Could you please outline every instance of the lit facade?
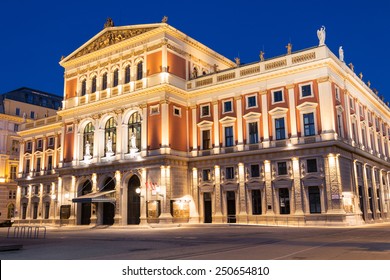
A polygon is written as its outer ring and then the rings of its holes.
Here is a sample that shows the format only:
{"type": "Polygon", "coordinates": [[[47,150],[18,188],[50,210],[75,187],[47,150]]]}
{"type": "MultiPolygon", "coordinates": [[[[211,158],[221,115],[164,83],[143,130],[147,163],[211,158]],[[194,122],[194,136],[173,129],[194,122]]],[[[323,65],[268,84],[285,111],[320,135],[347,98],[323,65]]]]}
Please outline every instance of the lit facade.
{"type": "Polygon", "coordinates": [[[14,217],[17,202],[16,198],[17,186],[16,180],[19,170],[19,158],[21,137],[17,133],[22,125],[31,126],[36,118],[56,116],[57,109],[61,106],[62,97],[37,90],[23,87],[0,95],[0,221],[9,220],[14,217]]]}
{"type": "MultiPolygon", "coordinates": [[[[389,107],[347,65],[330,51],[325,44],[281,56],[243,65],[226,58],[165,23],[115,27],[109,20],[104,29],[60,62],[65,70],[63,107],[53,124],[34,122],[34,128],[23,127],[21,134],[24,140],[51,132],[55,135],[54,149],[49,151],[58,167],[52,173],[26,176],[26,165],[19,167],[18,223],[49,223],[83,225],[97,224],[116,225],[183,222],[194,223],[241,223],[283,225],[352,225],[389,220],[389,155],[390,120],[389,107]],[[37,189],[33,180],[46,182],[37,189]]],[[[30,154],[21,153],[21,162],[26,163],[30,154]]],[[[46,170],[47,154],[41,162],[46,170]]]]}

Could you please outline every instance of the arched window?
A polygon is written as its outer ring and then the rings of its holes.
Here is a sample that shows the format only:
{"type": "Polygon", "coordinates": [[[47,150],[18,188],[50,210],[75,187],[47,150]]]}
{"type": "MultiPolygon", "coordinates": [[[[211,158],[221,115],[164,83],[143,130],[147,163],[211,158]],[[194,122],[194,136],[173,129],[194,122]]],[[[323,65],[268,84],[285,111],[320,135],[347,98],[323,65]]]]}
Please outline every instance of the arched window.
{"type": "Polygon", "coordinates": [[[140,151],[141,147],[141,117],[139,113],[137,111],[130,116],[128,124],[128,150],[130,153],[130,149],[132,146],[131,141],[133,133],[135,137],[135,142],[136,146],[140,151]]]}
{"type": "Polygon", "coordinates": [[[85,126],[83,136],[83,155],[87,155],[86,151],[87,143],[88,141],[89,147],[89,152],[92,157],[93,155],[93,150],[94,132],[94,128],[91,121],[85,126]]]}
{"type": "Polygon", "coordinates": [[[95,75],[92,79],[91,84],[91,92],[94,93],[96,92],[97,88],[97,79],[95,75]]]}
{"type": "Polygon", "coordinates": [[[113,87],[114,87],[118,86],[119,82],[119,71],[120,70],[116,69],[113,74],[113,87]]]}
{"type": "Polygon", "coordinates": [[[105,153],[110,152],[116,153],[116,129],[115,122],[113,117],[112,117],[106,122],[105,129],[105,153]],[[112,149],[112,151],[108,151],[108,145],[111,140],[111,144],[110,145],[112,149]]]}
{"type": "Polygon", "coordinates": [[[141,60],[137,65],[137,80],[141,80],[143,77],[143,63],[141,60]]]}
{"type": "Polygon", "coordinates": [[[81,83],[81,96],[87,95],[86,94],[86,80],[83,80],[81,83]]]}
{"type": "Polygon", "coordinates": [[[125,71],[125,83],[129,83],[130,81],[130,72],[131,74],[130,70],[130,66],[128,66],[130,65],[126,66],[125,71]]]}
{"type": "Polygon", "coordinates": [[[107,82],[108,78],[107,77],[107,73],[104,73],[102,77],[102,90],[108,89],[107,88],[107,82]]]}

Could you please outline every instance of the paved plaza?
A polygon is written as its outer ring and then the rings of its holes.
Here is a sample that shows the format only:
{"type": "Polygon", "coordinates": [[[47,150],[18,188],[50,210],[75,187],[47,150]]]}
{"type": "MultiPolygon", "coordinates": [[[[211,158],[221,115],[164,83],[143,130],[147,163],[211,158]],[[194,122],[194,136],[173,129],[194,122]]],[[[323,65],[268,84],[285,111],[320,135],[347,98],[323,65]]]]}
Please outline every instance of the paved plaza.
{"type": "MultiPolygon", "coordinates": [[[[123,260],[131,259],[136,260],[255,260],[390,260],[390,224],[368,225],[357,227],[330,228],[298,227],[276,227],[241,225],[202,224],[200,225],[181,225],[161,226],[97,227],[93,228],[84,226],[47,227],[46,237],[44,239],[42,228],[39,234],[39,238],[34,239],[24,238],[7,238],[8,228],[0,228],[0,259],[5,260],[123,260]],[[15,250],[6,250],[7,246],[16,245],[22,248],[15,250]]],[[[14,229],[10,228],[11,236],[14,229]]]]}

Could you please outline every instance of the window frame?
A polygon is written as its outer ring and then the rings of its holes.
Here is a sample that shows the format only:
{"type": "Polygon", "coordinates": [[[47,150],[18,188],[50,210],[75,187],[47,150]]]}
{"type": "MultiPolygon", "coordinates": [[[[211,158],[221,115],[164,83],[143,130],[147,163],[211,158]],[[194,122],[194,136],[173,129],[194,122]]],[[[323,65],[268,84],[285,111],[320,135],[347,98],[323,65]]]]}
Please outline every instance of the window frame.
{"type": "Polygon", "coordinates": [[[309,83],[304,83],[299,85],[299,91],[300,99],[302,99],[314,97],[314,93],[313,82],[307,82],[309,83]],[[303,96],[304,90],[303,92],[303,87],[307,87],[308,85],[310,88],[310,95],[303,96]]]}
{"type": "Polygon", "coordinates": [[[284,103],[285,102],[284,93],[284,88],[277,88],[279,89],[275,89],[271,91],[272,104],[284,103]],[[275,94],[281,92],[281,97],[282,99],[278,101],[275,101],[275,94]]]}
{"type": "Polygon", "coordinates": [[[200,117],[202,118],[206,117],[210,117],[211,115],[211,111],[210,104],[203,104],[205,105],[200,105],[200,117]],[[206,107],[208,108],[208,114],[203,114],[203,108],[207,108],[206,107]]]}
{"type": "Polygon", "coordinates": [[[234,112],[234,108],[233,101],[232,99],[230,99],[222,101],[222,114],[230,113],[234,112]],[[230,109],[228,112],[226,109],[226,104],[228,104],[228,103],[232,104],[230,105],[230,109]]]}
{"type": "Polygon", "coordinates": [[[257,94],[251,94],[253,95],[249,95],[245,96],[246,100],[246,109],[258,108],[258,101],[257,94]],[[254,102],[255,104],[251,106],[250,105],[250,99],[253,98],[254,98],[255,101],[254,102]]]}

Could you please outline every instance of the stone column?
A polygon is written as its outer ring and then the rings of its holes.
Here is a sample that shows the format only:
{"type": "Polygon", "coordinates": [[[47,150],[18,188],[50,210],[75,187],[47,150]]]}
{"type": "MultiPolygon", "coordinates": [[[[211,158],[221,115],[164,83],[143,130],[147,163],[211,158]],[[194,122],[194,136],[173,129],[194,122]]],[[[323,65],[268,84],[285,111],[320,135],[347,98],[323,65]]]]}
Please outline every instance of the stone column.
{"type": "Polygon", "coordinates": [[[161,146],[160,150],[161,154],[165,154],[168,153],[170,143],[169,134],[169,126],[170,128],[169,119],[169,103],[168,99],[165,99],[160,101],[161,111],[161,146]]]}
{"type": "Polygon", "coordinates": [[[163,197],[163,201],[162,205],[161,214],[159,218],[160,223],[173,223],[172,218],[173,218],[170,212],[170,205],[171,193],[170,178],[166,175],[168,175],[170,170],[168,171],[166,170],[170,167],[162,165],[160,168],[160,179],[161,185],[164,190],[163,197]]]}
{"type": "Polygon", "coordinates": [[[199,194],[198,179],[198,169],[194,167],[193,169],[192,167],[191,186],[191,192],[192,198],[196,207],[196,213],[192,216],[190,218],[190,223],[199,223],[199,213],[202,212],[203,212],[201,207],[203,206],[203,200],[201,199],[199,199],[200,193],[199,194]]]}
{"type": "Polygon", "coordinates": [[[123,130],[122,127],[122,109],[117,109],[119,110],[115,110],[116,120],[117,125],[116,128],[116,134],[117,138],[116,145],[116,151],[114,151],[117,159],[123,159],[124,157],[124,153],[126,150],[126,146],[123,146],[123,139],[125,139],[125,135],[123,130]]]}
{"type": "Polygon", "coordinates": [[[239,208],[238,217],[238,222],[241,223],[247,223],[248,221],[247,205],[246,200],[245,176],[244,164],[245,163],[238,163],[238,182],[239,186],[238,191],[238,210],[239,208]]]}
{"type": "Polygon", "coordinates": [[[364,191],[363,195],[365,206],[364,204],[364,209],[366,209],[366,213],[364,213],[364,215],[366,218],[367,219],[372,219],[373,217],[373,213],[371,208],[370,207],[369,199],[368,186],[367,172],[366,167],[367,169],[367,163],[364,163],[363,166],[363,173],[364,187],[364,191]]]}
{"type": "Polygon", "coordinates": [[[342,192],[340,179],[339,166],[339,162],[338,155],[329,154],[324,158],[325,180],[328,192],[327,202],[328,206],[328,213],[345,213],[342,203],[342,192]]]}
{"type": "Polygon", "coordinates": [[[372,194],[373,208],[375,209],[372,209],[373,213],[373,217],[375,220],[380,218],[380,213],[378,205],[377,188],[378,181],[377,183],[375,174],[376,166],[373,166],[371,172],[372,172],[371,176],[372,180],[372,194]]]}
{"type": "Polygon", "coordinates": [[[118,169],[115,173],[115,200],[116,198],[115,210],[114,223],[117,225],[122,225],[122,216],[120,210],[122,206],[121,203],[121,180],[122,178],[121,173],[118,169]]]}
{"type": "Polygon", "coordinates": [[[219,131],[220,133],[219,126],[219,115],[218,100],[216,100],[212,102],[213,108],[213,113],[214,131],[214,154],[219,154],[220,152],[220,138],[219,131]]]}
{"type": "Polygon", "coordinates": [[[242,151],[244,149],[243,132],[243,127],[242,108],[242,96],[240,95],[241,96],[237,96],[234,98],[236,102],[236,109],[237,115],[236,113],[237,119],[237,149],[238,151],[242,151]]]}
{"type": "Polygon", "coordinates": [[[322,140],[329,140],[334,139],[335,133],[336,132],[335,125],[335,107],[333,101],[333,96],[331,87],[331,83],[328,76],[321,78],[317,79],[318,85],[318,89],[319,103],[328,108],[325,110],[320,110],[320,114],[322,130],[321,136],[322,140]]]}
{"type": "Polygon", "coordinates": [[[301,183],[300,168],[299,159],[294,157],[293,159],[292,157],[292,170],[293,174],[292,175],[293,179],[293,183],[292,190],[294,201],[294,213],[292,214],[299,215],[304,215],[303,211],[302,190],[301,183]]]}
{"type": "Polygon", "coordinates": [[[294,84],[291,84],[286,86],[287,90],[288,90],[289,102],[290,125],[291,125],[291,144],[297,144],[298,142],[297,125],[297,121],[300,119],[296,117],[296,112],[295,95],[294,84]]]}
{"type": "MultiPolygon", "coordinates": [[[[91,203],[91,212],[90,225],[96,225],[97,223],[97,203],[91,203]]],[[[92,183],[92,192],[97,192],[97,175],[96,173],[92,173],[91,179],[92,183]]]]}
{"type": "Polygon", "coordinates": [[[197,156],[198,142],[198,133],[197,121],[198,123],[197,116],[197,107],[198,106],[195,105],[191,106],[192,118],[192,156],[197,156]]]}
{"type": "Polygon", "coordinates": [[[267,91],[265,90],[260,93],[261,94],[262,102],[262,117],[263,123],[262,121],[263,129],[263,146],[264,148],[268,148],[270,146],[269,135],[268,115],[268,110],[267,91]]]}
{"type": "Polygon", "coordinates": [[[354,203],[355,213],[360,215],[363,214],[359,206],[359,190],[357,172],[357,161],[355,158],[353,161],[353,167],[354,185],[355,189],[354,190],[354,203]]]}
{"type": "Polygon", "coordinates": [[[380,195],[379,199],[381,206],[381,214],[382,218],[386,218],[387,214],[387,209],[384,197],[385,192],[384,191],[385,186],[383,184],[383,172],[386,170],[382,169],[381,168],[379,175],[379,185],[380,195]]]}
{"type": "Polygon", "coordinates": [[[221,185],[220,166],[216,165],[215,164],[214,169],[215,184],[214,203],[215,201],[213,209],[215,209],[213,220],[213,222],[222,223],[223,221],[222,207],[221,194],[221,185]]]}
{"type": "Polygon", "coordinates": [[[140,109],[142,110],[142,114],[141,131],[141,146],[140,148],[142,158],[147,156],[148,136],[147,129],[148,131],[148,115],[147,104],[145,103],[140,105],[140,109]]]}
{"type": "Polygon", "coordinates": [[[266,210],[265,214],[268,215],[273,215],[276,207],[273,202],[273,198],[272,181],[271,164],[269,160],[265,160],[267,161],[264,161],[264,168],[265,188],[265,193],[264,191],[266,202],[266,210]]]}
{"type": "Polygon", "coordinates": [[[81,137],[78,126],[79,122],[79,120],[75,120],[73,123],[74,127],[73,140],[74,145],[73,154],[73,158],[72,165],[74,166],[79,164],[79,160],[80,156],[79,157],[80,151],[80,139],[81,137]]]}

